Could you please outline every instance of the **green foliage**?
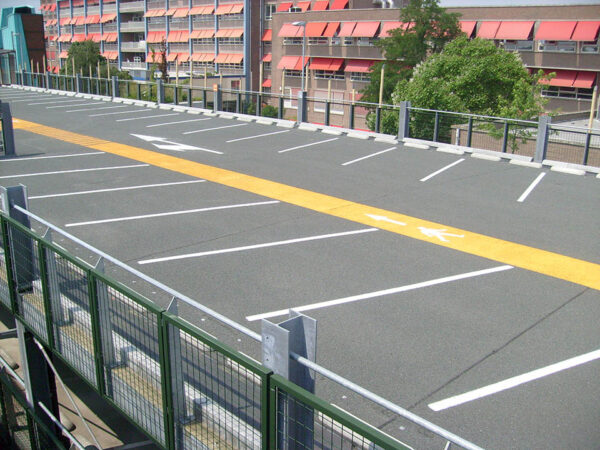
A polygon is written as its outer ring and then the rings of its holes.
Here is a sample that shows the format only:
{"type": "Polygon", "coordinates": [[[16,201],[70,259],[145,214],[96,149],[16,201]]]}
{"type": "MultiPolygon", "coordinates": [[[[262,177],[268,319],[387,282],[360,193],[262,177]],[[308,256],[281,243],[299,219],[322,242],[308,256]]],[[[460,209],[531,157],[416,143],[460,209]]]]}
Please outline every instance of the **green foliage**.
{"type": "Polygon", "coordinates": [[[458,21],[458,14],[446,12],[444,8],[439,7],[438,0],[410,0],[408,5],[400,10],[400,19],[403,23],[410,24],[409,27],[392,30],[389,37],[381,39],[375,44],[381,51],[386,60],[382,63],[375,64],[371,70],[371,81],[363,91],[362,101],[375,103],[379,102],[379,95],[382,65],[385,64],[383,93],[383,103],[389,103],[396,84],[400,81],[409,79],[415,66],[425,59],[428,55],[440,52],[446,43],[451,41],[461,33],[458,21]]]}
{"type": "Polygon", "coordinates": [[[73,66],[73,60],[75,67],[75,72],[78,73],[83,70],[84,75],[89,73],[89,67],[91,66],[93,71],[97,70],[97,65],[99,61],[102,65],[106,63],[106,59],[100,54],[99,45],[91,40],[84,40],[86,41],[73,42],[68,51],[68,58],[64,68],[71,73],[73,66]]]}
{"type": "Polygon", "coordinates": [[[262,109],[262,116],[267,117],[273,118],[277,118],[278,116],[278,108],[274,106],[270,105],[264,105],[262,109]]]}
{"type": "Polygon", "coordinates": [[[157,71],[161,71],[161,78],[165,83],[168,82],[168,68],[166,52],[167,52],[167,45],[164,37],[156,49],[151,46],[148,54],[154,56],[154,62],[151,67],[151,72],[153,79],[156,79],[155,74],[157,71]]]}

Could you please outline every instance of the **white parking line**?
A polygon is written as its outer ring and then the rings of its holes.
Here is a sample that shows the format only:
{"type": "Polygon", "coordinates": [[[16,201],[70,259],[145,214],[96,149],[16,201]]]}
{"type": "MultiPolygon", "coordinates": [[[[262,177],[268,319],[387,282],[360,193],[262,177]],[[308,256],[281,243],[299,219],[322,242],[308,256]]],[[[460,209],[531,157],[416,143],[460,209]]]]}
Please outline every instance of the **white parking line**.
{"type": "Polygon", "coordinates": [[[466,159],[462,158],[446,166],[427,176],[419,180],[422,182],[424,182],[447,170],[465,160],[466,159]]]}
{"type": "Polygon", "coordinates": [[[146,116],[140,117],[130,118],[120,119],[116,120],[116,122],[120,122],[136,120],[140,120],[163,117],[178,115],[180,114],[178,113],[169,113],[167,114],[163,114],[146,116]]]}
{"type": "Polygon", "coordinates": [[[119,105],[115,106],[108,106],[97,108],[86,108],[66,111],[67,113],[74,112],[97,111],[96,110],[116,109],[117,108],[125,108],[128,106],[126,105],[119,105]]]}
{"type": "Polygon", "coordinates": [[[76,99],[64,100],[59,100],[55,99],[50,101],[37,102],[33,103],[28,103],[27,106],[43,105],[54,104],[60,104],[67,103],[80,102],[83,100],[80,98],[76,99]]]}
{"type": "Polygon", "coordinates": [[[103,152],[90,152],[86,153],[67,154],[63,155],[44,156],[32,157],[24,157],[12,158],[3,160],[3,163],[8,162],[30,160],[49,159],[60,158],[64,158],[84,156],[99,155],[106,154],[103,152]]]}
{"type": "Polygon", "coordinates": [[[541,172],[538,176],[523,193],[519,198],[517,201],[519,202],[523,202],[533,190],[542,179],[545,176],[546,172],[541,172]]]}
{"type": "Polygon", "coordinates": [[[148,109],[138,109],[140,110],[124,111],[114,112],[106,113],[102,113],[98,114],[88,115],[88,117],[93,117],[109,115],[126,114],[131,113],[148,112],[148,109]]]}
{"type": "Polygon", "coordinates": [[[261,134],[260,135],[248,136],[246,137],[229,140],[226,141],[226,143],[230,143],[240,141],[257,138],[278,134],[285,133],[289,132],[291,130],[282,130],[284,131],[279,131],[261,134]]]}
{"type": "Polygon", "coordinates": [[[115,218],[92,221],[90,221],[66,224],[65,227],[71,227],[87,225],[91,225],[123,221],[127,221],[150,218],[187,214],[210,211],[245,207],[265,205],[280,203],[277,201],[265,201],[263,202],[258,202],[241,204],[237,204],[203,208],[188,210],[184,210],[161,213],[115,218]]]}
{"type": "Polygon", "coordinates": [[[321,144],[337,140],[340,138],[335,138],[327,139],[325,140],[311,143],[297,146],[285,149],[278,151],[278,153],[283,153],[291,151],[298,149],[307,147],[321,144]]]}
{"type": "Polygon", "coordinates": [[[84,102],[86,103],[72,104],[66,105],[50,106],[46,106],[46,110],[47,109],[68,108],[76,106],[83,106],[88,105],[99,104],[96,102],[84,102]]]}
{"type": "Polygon", "coordinates": [[[353,160],[340,164],[343,166],[349,165],[375,156],[394,150],[398,147],[395,146],[369,155],[353,160]]]}
{"type": "Polygon", "coordinates": [[[600,349],[581,355],[517,376],[465,393],[436,402],[427,405],[434,411],[439,411],[463,404],[480,398],[494,394],[549,375],[599,359],[600,359],[600,349]]]}
{"type": "Polygon", "coordinates": [[[34,96],[21,96],[8,98],[4,97],[1,99],[4,101],[8,100],[8,102],[13,103],[22,102],[26,102],[31,101],[35,99],[52,98],[55,96],[43,96],[41,97],[37,95],[34,96]]]}
{"type": "Polygon", "coordinates": [[[198,119],[191,119],[179,121],[170,122],[157,124],[149,125],[145,126],[148,128],[152,127],[156,127],[170,125],[176,124],[193,122],[211,120],[211,118],[200,118],[198,119]]]}
{"type": "Polygon", "coordinates": [[[247,321],[254,321],[262,319],[285,315],[292,309],[299,312],[317,309],[349,303],[408,291],[460,280],[512,269],[514,266],[506,265],[502,265],[497,267],[440,278],[427,281],[404,286],[377,291],[348,297],[284,309],[245,317],[247,321]]]}
{"type": "Polygon", "coordinates": [[[157,187],[162,187],[187,184],[200,183],[207,181],[205,180],[193,180],[191,181],[177,182],[154,184],[131,186],[115,188],[110,188],[93,190],[73,192],[65,193],[53,194],[34,196],[29,196],[28,199],[38,199],[51,198],[71,196],[92,194],[99,193],[111,192],[129,190],[141,189],[157,187]]]}
{"type": "Polygon", "coordinates": [[[218,127],[208,128],[197,130],[190,131],[186,132],[183,132],[184,135],[198,133],[208,131],[217,130],[235,127],[246,126],[249,124],[245,123],[243,124],[239,124],[222,126],[218,127]]]}
{"type": "Polygon", "coordinates": [[[303,242],[358,234],[380,230],[376,228],[368,228],[357,230],[323,235],[319,235],[292,239],[245,246],[209,251],[165,257],[138,261],[141,265],[153,263],[169,261],[192,258],[212,255],[236,252],[256,249],[276,246],[287,245],[303,242]]]}
{"type": "Polygon", "coordinates": [[[106,170],[111,170],[132,168],[147,167],[150,165],[148,164],[136,164],[138,165],[119,166],[103,167],[97,168],[81,169],[77,169],[60,171],[44,172],[38,173],[24,174],[4,176],[0,176],[0,179],[4,179],[24,177],[38,176],[49,175],[62,174],[71,173],[86,172],[106,170]]]}

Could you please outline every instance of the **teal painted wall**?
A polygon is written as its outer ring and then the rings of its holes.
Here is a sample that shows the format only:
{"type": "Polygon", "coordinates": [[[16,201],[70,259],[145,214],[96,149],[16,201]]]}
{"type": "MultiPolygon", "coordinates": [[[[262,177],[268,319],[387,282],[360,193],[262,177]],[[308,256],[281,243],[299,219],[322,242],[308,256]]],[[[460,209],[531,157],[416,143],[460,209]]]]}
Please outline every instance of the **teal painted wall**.
{"type": "MultiPolygon", "coordinates": [[[[14,11],[21,8],[10,7],[0,9],[0,48],[15,51],[17,69],[21,68],[27,71],[31,70],[23,26],[20,13],[14,11]]],[[[33,9],[28,8],[27,13],[34,13],[33,9]]]]}

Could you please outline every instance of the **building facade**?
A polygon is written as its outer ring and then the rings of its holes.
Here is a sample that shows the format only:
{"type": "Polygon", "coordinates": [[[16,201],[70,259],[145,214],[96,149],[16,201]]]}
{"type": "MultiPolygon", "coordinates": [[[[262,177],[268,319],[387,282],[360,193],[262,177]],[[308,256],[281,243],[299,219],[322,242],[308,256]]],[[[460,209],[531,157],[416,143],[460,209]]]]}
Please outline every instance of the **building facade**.
{"type": "MultiPolygon", "coordinates": [[[[293,107],[302,83],[302,53],[304,47],[306,70],[305,84],[309,97],[351,101],[360,99],[360,92],[369,80],[369,68],[375,61],[383,59],[374,42],[388,35],[389,30],[405,25],[399,21],[400,9],[407,0],[295,0],[289,1],[247,0],[42,0],[46,37],[46,53],[50,68],[55,71],[64,64],[68,49],[73,42],[90,39],[99,43],[102,54],[114,65],[124,70],[131,70],[135,78],[148,78],[162,42],[166,45],[170,72],[177,71],[180,75],[211,73],[230,77],[224,87],[269,91],[289,95],[286,106],[293,107]]],[[[558,74],[542,92],[551,99],[547,107],[567,112],[589,110],[593,88],[597,82],[600,69],[599,35],[600,25],[600,7],[586,0],[570,0],[571,4],[547,6],[526,6],[532,2],[523,0],[523,6],[483,7],[472,1],[471,6],[449,7],[447,11],[460,13],[460,26],[469,37],[489,39],[508,50],[517,51],[528,68],[558,74]]],[[[332,116],[345,114],[343,108],[332,105],[332,116]]]]}
{"type": "MultiPolygon", "coordinates": [[[[27,7],[10,7],[0,9],[0,49],[14,51],[14,62],[11,68],[18,70],[39,70],[43,69],[43,62],[45,51],[43,20],[42,16],[38,14],[31,8],[27,7]]],[[[3,64],[2,68],[5,72],[9,68],[3,64]]]]}

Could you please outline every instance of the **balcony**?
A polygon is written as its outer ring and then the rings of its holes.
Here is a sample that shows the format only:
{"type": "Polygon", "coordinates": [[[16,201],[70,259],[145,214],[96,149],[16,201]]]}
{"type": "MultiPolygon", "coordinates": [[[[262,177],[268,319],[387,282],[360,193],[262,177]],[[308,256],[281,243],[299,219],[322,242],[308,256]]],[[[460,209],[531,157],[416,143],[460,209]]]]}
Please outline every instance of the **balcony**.
{"type": "Polygon", "coordinates": [[[103,26],[103,30],[105,33],[108,32],[117,32],[117,24],[116,22],[114,23],[104,24],[103,26]]]}
{"type": "Polygon", "coordinates": [[[100,13],[100,7],[98,6],[88,6],[87,11],[88,16],[91,15],[99,15],[100,13]]]}
{"type": "Polygon", "coordinates": [[[104,43],[104,47],[103,50],[104,52],[109,51],[118,51],[118,44],[116,43],[104,43]]]}
{"type": "Polygon", "coordinates": [[[131,2],[121,2],[119,6],[119,11],[122,12],[135,12],[144,11],[144,2],[142,1],[133,1],[131,2]]]}
{"type": "Polygon", "coordinates": [[[528,67],[559,68],[585,70],[597,70],[600,65],[600,54],[588,53],[568,53],[534,52],[522,52],[520,55],[524,64],[528,67]]]}
{"type": "Polygon", "coordinates": [[[124,69],[146,69],[146,63],[144,62],[132,62],[126,61],[121,63],[121,68],[124,69]]]}
{"type": "Polygon", "coordinates": [[[145,23],[142,21],[130,21],[128,22],[121,22],[120,27],[120,31],[123,32],[144,32],[145,30],[145,23]]]}
{"type": "Polygon", "coordinates": [[[121,42],[121,51],[124,52],[146,52],[147,48],[146,41],[140,41],[138,42],[121,42]]]}

